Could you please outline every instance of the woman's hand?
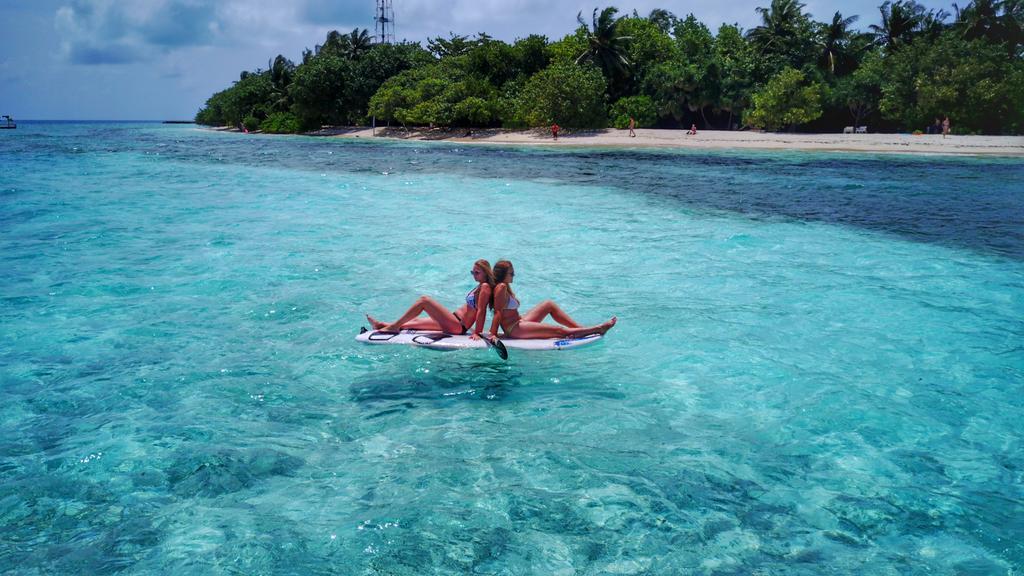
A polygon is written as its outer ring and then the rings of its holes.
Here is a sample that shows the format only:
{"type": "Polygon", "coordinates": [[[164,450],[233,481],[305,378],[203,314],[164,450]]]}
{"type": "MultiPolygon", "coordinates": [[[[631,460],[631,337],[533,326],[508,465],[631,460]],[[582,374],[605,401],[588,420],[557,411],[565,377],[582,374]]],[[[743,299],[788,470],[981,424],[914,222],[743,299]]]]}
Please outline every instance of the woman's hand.
{"type": "Polygon", "coordinates": [[[474,332],[469,334],[469,339],[472,340],[480,340],[481,338],[481,334],[476,332],[474,332]]]}

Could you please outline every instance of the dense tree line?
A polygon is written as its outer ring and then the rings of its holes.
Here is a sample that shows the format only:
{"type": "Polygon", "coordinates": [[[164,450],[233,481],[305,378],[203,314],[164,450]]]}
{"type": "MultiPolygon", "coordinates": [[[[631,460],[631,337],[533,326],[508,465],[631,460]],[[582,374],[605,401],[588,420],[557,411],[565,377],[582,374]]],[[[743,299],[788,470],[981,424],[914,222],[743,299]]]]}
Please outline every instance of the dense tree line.
{"type": "Polygon", "coordinates": [[[879,8],[881,23],[861,32],[853,28],[859,17],[835,13],[829,22],[814,22],[798,0],[772,0],[769,6],[756,9],[762,22],[746,32],[735,25],[723,25],[714,33],[692,15],[682,18],[664,10],[621,16],[613,6],[577,16],[579,27],[556,42],[535,34],[508,44],[483,34],[432,38],[426,43],[373,44],[366,30],[328,34],[325,43],[305,52],[299,65],[279,55],[263,70],[242,73],[237,83],[211,97],[195,118],[201,124],[239,126],[271,132],[300,132],[326,125],[366,125],[374,116],[379,124],[451,127],[533,127],[554,123],[574,127],[624,127],[632,116],[640,127],[760,128],[774,130],[836,131],[844,126],[871,124],[873,131],[924,130],[947,114],[959,133],[1019,134],[1024,127],[1024,0],[974,0],[953,12],[926,9],[913,0],[886,0],[879,8]]]}

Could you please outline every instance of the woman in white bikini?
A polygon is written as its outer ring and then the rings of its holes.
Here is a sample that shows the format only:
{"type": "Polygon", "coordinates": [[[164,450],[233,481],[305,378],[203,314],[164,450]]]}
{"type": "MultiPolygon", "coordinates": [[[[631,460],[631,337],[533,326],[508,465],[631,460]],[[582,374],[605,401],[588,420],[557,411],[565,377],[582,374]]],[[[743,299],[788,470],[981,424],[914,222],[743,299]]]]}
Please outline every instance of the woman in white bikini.
{"type": "Polygon", "coordinates": [[[494,276],[493,310],[494,314],[489,335],[492,339],[496,337],[499,325],[507,338],[518,339],[573,338],[586,336],[592,334],[604,334],[615,325],[617,318],[613,316],[610,320],[598,325],[582,327],[551,300],[546,300],[521,316],[518,311],[520,304],[510,286],[514,277],[514,269],[511,262],[504,259],[495,263],[493,270],[494,276]],[[549,315],[558,325],[546,324],[542,322],[549,315]]]}
{"type": "Polygon", "coordinates": [[[470,334],[471,339],[478,340],[484,329],[488,305],[492,302],[492,291],[494,284],[494,277],[489,261],[481,259],[474,263],[471,273],[478,285],[467,293],[465,301],[456,311],[452,312],[429,295],[420,296],[408,310],[398,319],[391,323],[380,322],[368,314],[366,318],[375,330],[387,332],[397,332],[402,329],[435,330],[451,334],[470,334]],[[426,313],[428,318],[419,318],[420,313],[426,313]]]}

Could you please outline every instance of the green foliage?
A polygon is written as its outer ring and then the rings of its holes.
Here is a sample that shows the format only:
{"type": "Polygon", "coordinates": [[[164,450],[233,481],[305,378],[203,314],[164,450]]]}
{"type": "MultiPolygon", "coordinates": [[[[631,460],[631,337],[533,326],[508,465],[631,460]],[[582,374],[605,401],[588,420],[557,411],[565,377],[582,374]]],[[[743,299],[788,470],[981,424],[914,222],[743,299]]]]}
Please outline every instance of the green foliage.
{"type": "Polygon", "coordinates": [[[851,29],[858,17],[834,13],[827,22],[812,22],[800,0],[771,0],[769,6],[756,9],[762,21],[744,36],[736,25],[722,25],[715,36],[691,14],[682,20],[662,9],[618,19],[615,8],[595,9],[586,20],[578,13],[579,27],[553,44],[535,34],[508,44],[482,34],[429,39],[427,50],[417,43],[373,44],[367,30],[328,33],[324,43],[304,52],[298,66],[280,54],[263,70],[242,73],[233,86],[213,94],[195,116],[201,124],[239,126],[245,119],[254,119],[264,131],[288,132],[330,124],[367,123],[373,114],[382,122],[443,126],[539,126],[555,121],[568,126],[624,125],[623,115],[633,114],[642,123],[734,127],[740,116],[759,126],[778,128],[813,122],[812,129],[833,130],[852,122],[907,129],[920,128],[938,115],[949,114],[956,130],[1002,133],[1024,130],[1024,3],[1020,0],[970,0],[950,23],[946,11],[925,8],[915,0],[886,0],[880,7],[881,22],[866,33],[851,29]],[[615,102],[609,116],[606,103],[615,102]]]}
{"type": "Polygon", "coordinates": [[[317,127],[323,124],[345,124],[349,118],[348,110],[350,106],[353,74],[353,63],[329,51],[322,51],[298,68],[289,91],[294,104],[293,111],[301,120],[304,125],[317,127]]]}
{"type": "Polygon", "coordinates": [[[714,50],[714,39],[706,26],[695,18],[693,14],[689,14],[684,20],[678,21],[674,29],[675,38],[684,59],[688,62],[694,64],[701,64],[711,62],[714,50]]]}
{"type": "Polygon", "coordinates": [[[428,38],[427,45],[427,49],[438,59],[465,55],[477,46],[490,40],[490,37],[483,34],[478,35],[478,39],[471,39],[467,36],[451,33],[449,38],[435,37],[437,38],[428,38]]]}
{"type": "Polygon", "coordinates": [[[856,16],[844,17],[840,12],[836,11],[830,24],[819,24],[818,37],[818,47],[819,51],[818,62],[819,67],[829,75],[840,75],[855,63],[853,52],[857,49],[853,34],[849,30],[850,26],[860,18],[856,16]]]}
{"type": "Polygon", "coordinates": [[[626,47],[626,57],[631,64],[634,81],[641,86],[653,67],[663,62],[678,60],[681,56],[677,47],[671,36],[660,28],[657,24],[646,18],[629,17],[619,20],[619,33],[627,36],[631,39],[626,47]]]}
{"type": "Polygon", "coordinates": [[[466,126],[491,124],[497,118],[498,102],[498,92],[485,80],[471,76],[461,69],[458,62],[440,63],[406,71],[388,80],[370,100],[370,113],[386,121],[396,120],[404,125],[466,126]]]}
{"type": "Polygon", "coordinates": [[[762,23],[748,32],[747,37],[758,56],[755,62],[755,80],[759,83],[775,76],[785,68],[802,69],[813,64],[816,59],[816,44],[813,24],[808,15],[803,12],[805,5],[797,0],[772,0],[769,8],[758,7],[757,11],[761,16],[762,23]]]}
{"type": "Polygon", "coordinates": [[[914,37],[921,29],[926,20],[927,13],[925,7],[912,0],[886,0],[879,8],[882,24],[869,26],[878,44],[884,46],[888,51],[893,52],[912,41],[914,37]]]}
{"type": "Polygon", "coordinates": [[[731,25],[722,25],[719,29],[715,42],[715,60],[720,79],[718,107],[730,114],[729,124],[731,128],[733,115],[741,113],[749,105],[751,90],[753,83],[754,59],[750,46],[743,38],[738,27],[731,25]]]}
{"type": "Polygon", "coordinates": [[[572,33],[553,43],[548,47],[551,55],[551,59],[552,63],[559,63],[563,64],[576,63],[577,59],[588,50],[588,32],[586,27],[581,25],[572,33]]]}
{"type": "Polygon", "coordinates": [[[608,7],[598,12],[597,8],[593,10],[591,27],[587,29],[587,23],[582,17],[582,13],[578,13],[577,19],[585,34],[587,45],[585,51],[577,57],[576,63],[589,62],[599,67],[607,80],[609,90],[612,95],[617,95],[632,72],[631,68],[632,64],[628,57],[627,46],[633,39],[623,33],[620,25],[623,19],[616,19],[617,8],[608,7]]]}
{"type": "Polygon", "coordinates": [[[685,19],[676,21],[673,48],[674,57],[666,59],[648,69],[641,83],[641,92],[652,97],[659,115],[663,118],[681,122],[687,113],[703,113],[706,107],[721,107],[721,89],[720,66],[715,56],[715,40],[708,29],[691,14],[685,19]]]}
{"type": "Polygon", "coordinates": [[[245,117],[242,122],[242,123],[247,130],[252,131],[258,130],[260,126],[260,120],[254,116],[250,115],[245,117]]]}
{"type": "Polygon", "coordinates": [[[197,122],[209,125],[215,125],[238,126],[248,116],[255,116],[258,120],[266,116],[269,103],[273,101],[273,90],[268,73],[243,73],[240,79],[230,88],[214,95],[207,101],[207,106],[197,114],[197,122]]]}
{"type": "Polygon", "coordinates": [[[883,59],[878,53],[871,53],[853,74],[839,79],[830,95],[834,105],[848,110],[852,118],[854,126],[860,126],[864,124],[864,119],[877,110],[881,99],[881,84],[885,72],[883,59]]]}
{"type": "Polygon", "coordinates": [[[651,98],[647,96],[632,96],[620,99],[613,104],[609,113],[609,123],[612,127],[620,129],[628,128],[630,116],[634,119],[637,127],[653,127],[657,120],[657,110],[651,98]]]}
{"type": "Polygon", "coordinates": [[[430,54],[416,43],[400,43],[398,44],[376,44],[364,52],[359,61],[354,64],[352,77],[349,86],[351,90],[347,106],[347,116],[352,123],[366,122],[369,115],[369,103],[372,97],[388,79],[404,71],[428,65],[434,61],[430,54]]]}
{"type": "Polygon", "coordinates": [[[556,63],[531,77],[525,84],[516,101],[515,123],[529,126],[547,126],[554,122],[566,127],[590,128],[603,127],[605,123],[605,78],[596,66],[556,63]]]}
{"type": "Polygon", "coordinates": [[[259,124],[259,128],[262,132],[275,134],[288,133],[298,133],[302,131],[303,127],[300,119],[295,115],[289,112],[275,112],[271,114],[259,124]]]}
{"type": "Polygon", "coordinates": [[[980,40],[966,41],[953,34],[944,34],[936,43],[914,42],[886,59],[880,106],[883,116],[899,121],[904,127],[919,128],[929,124],[934,117],[948,115],[957,129],[969,132],[1002,133],[1020,131],[1024,126],[1024,62],[1006,60],[1002,47],[980,40]]]}
{"type": "Polygon", "coordinates": [[[547,37],[534,34],[518,40],[513,44],[513,56],[519,76],[531,76],[548,66],[552,58],[552,54],[548,47],[547,37]]]}
{"type": "Polygon", "coordinates": [[[746,115],[746,122],[755,127],[773,130],[813,121],[822,115],[822,97],[823,87],[817,83],[807,84],[804,73],[791,68],[786,68],[768,82],[765,87],[753,95],[753,109],[746,115]]]}

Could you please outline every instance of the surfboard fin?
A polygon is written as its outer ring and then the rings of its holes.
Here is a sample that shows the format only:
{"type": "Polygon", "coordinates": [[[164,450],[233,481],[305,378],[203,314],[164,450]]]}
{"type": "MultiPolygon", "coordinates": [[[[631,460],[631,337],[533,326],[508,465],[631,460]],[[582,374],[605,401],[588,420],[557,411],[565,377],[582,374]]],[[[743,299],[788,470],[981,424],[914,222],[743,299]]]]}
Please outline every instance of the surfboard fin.
{"type": "Polygon", "coordinates": [[[358,333],[362,334],[366,333],[368,331],[367,328],[361,326],[360,328],[360,332],[358,333]]]}
{"type": "Polygon", "coordinates": [[[508,353],[507,349],[504,344],[501,340],[495,337],[493,343],[490,339],[485,339],[489,346],[494,349],[501,359],[506,360],[508,359],[508,353]]]}

